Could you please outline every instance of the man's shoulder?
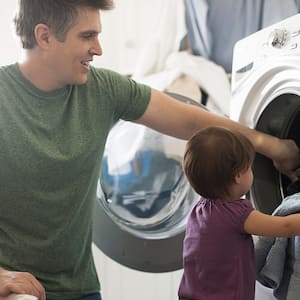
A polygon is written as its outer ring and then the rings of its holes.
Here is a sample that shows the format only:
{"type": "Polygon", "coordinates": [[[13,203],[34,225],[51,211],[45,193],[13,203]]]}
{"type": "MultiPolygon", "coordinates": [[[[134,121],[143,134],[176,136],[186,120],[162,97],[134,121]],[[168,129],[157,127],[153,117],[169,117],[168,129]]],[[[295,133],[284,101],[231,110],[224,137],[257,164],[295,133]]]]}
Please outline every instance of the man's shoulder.
{"type": "Polygon", "coordinates": [[[1,65],[0,68],[0,75],[7,75],[9,73],[15,72],[17,69],[17,64],[11,64],[9,65],[1,65]]]}
{"type": "Polygon", "coordinates": [[[123,76],[117,72],[110,69],[98,67],[92,66],[90,66],[90,75],[93,76],[97,76],[95,77],[101,76],[106,77],[119,76],[123,76]]]}
{"type": "Polygon", "coordinates": [[[129,78],[122,74],[110,69],[96,67],[94,66],[90,66],[90,71],[88,75],[88,80],[87,84],[90,85],[97,86],[101,86],[102,89],[104,86],[109,89],[111,88],[115,89],[120,87],[124,88],[129,86],[129,78]]]}
{"type": "Polygon", "coordinates": [[[0,82],[1,94],[3,91],[3,89],[7,91],[8,91],[7,87],[9,86],[10,87],[15,86],[18,81],[19,77],[19,73],[17,64],[12,64],[10,65],[4,65],[0,66],[0,82]]]}

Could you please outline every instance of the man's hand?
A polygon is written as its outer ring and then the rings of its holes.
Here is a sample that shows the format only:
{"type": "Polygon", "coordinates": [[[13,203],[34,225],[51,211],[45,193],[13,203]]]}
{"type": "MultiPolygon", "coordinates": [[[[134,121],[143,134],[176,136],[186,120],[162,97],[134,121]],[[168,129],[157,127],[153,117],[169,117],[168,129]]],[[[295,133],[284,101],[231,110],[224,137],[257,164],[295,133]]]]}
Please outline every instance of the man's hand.
{"type": "Polygon", "coordinates": [[[295,171],[300,165],[300,156],[299,149],[294,140],[280,140],[277,151],[278,151],[278,155],[277,155],[276,159],[273,160],[274,165],[279,172],[289,177],[292,182],[294,182],[298,180],[299,179],[295,171]]]}
{"type": "Polygon", "coordinates": [[[0,297],[6,297],[13,293],[16,294],[26,294],[36,296],[40,300],[46,300],[45,291],[44,287],[41,284],[32,274],[25,272],[18,272],[8,271],[0,268],[0,297]]]}

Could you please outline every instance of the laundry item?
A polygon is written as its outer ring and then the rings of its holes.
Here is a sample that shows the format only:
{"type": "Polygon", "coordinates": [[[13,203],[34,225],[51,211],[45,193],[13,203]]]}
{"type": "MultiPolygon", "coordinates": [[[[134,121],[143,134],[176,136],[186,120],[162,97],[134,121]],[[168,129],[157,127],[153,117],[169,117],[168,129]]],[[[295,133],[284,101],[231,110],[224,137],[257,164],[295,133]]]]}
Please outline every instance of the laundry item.
{"type": "MultiPolygon", "coordinates": [[[[256,264],[257,274],[257,280],[263,285],[274,290],[274,295],[276,299],[285,300],[298,300],[300,293],[300,279],[299,275],[300,269],[300,236],[290,238],[280,237],[276,238],[272,237],[259,237],[255,245],[256,264]]],[[[283,199],[282,203],[275,209],[272,215],[277,216],[284,216],[296,213],[300,213],[300,193],[296,193],[283,199]]]]}

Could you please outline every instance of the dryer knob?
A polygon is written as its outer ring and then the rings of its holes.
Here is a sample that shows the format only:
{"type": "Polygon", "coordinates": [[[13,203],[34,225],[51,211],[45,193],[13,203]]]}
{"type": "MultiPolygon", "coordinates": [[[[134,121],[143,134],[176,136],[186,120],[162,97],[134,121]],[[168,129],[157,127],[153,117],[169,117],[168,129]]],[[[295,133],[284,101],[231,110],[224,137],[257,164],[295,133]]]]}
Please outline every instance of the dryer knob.
{"type": "Polygon", "coordinates": [[[272,47],[277,48],[282,48],[286,45],[289,38],[289,35],[287,30],[283,29],[275,29],[275,30],[271,32],[270,37],[270,43],[272,47]]]}

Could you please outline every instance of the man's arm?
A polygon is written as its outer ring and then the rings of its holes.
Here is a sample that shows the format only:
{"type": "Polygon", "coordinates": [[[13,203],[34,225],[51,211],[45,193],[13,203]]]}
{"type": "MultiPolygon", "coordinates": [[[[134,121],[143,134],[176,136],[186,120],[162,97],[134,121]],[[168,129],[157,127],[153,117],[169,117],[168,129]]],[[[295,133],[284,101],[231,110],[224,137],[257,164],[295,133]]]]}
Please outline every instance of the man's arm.
{"type": "Polygon", "coordinates": [[[182,139],[189,139],[194,132],[201,128],[209,126],[221,126],[237,130],[248,137],[253,144],[257,152],[262,154],[272,159],[275,167],[282,173],[286,175],[293,181],[297,180],[297,176],[295,175],[294,171],[300,164],[299,148],[293,140],[285,140],[257,131],[230,119],[213,113],[191,104],[186,104],[174,99],[168,95],[153,89],[152,89],[150,102],[144,114],[137,122],[165,134],[170,135],[182,139]]]}

